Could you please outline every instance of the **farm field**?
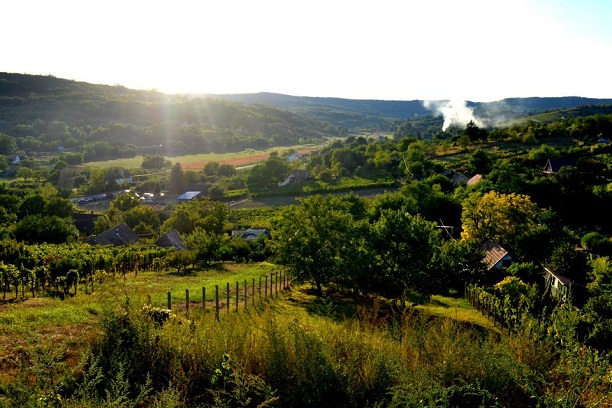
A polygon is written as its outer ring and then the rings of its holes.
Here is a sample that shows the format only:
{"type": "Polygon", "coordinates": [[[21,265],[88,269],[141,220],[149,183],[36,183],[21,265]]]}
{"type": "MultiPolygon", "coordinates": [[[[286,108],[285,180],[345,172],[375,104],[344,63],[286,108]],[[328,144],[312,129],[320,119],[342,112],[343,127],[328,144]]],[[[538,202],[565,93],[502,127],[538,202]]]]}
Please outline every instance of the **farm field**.
{"type": "MultiPolygon", "coordinates": [[[[271,152],[279,152],[280,155],[285,150],[293,149],[302,154],[305,154],[319,149],[320,145],[298,145],[291,147],[286,147],[269,149],[264,151],[258,150],[248,150],[240,152],[224,153],[212,153],[177,156],[164,155],[164,158],[174,163],[179,162],[184,169],[195,170],[201,170],[207,162],[215,161],[221,164],[228,164],[237,167],[251,165],[263,162],[269,157],[271,152]]],[[[143,156],[139,155],[135,157],[83,163],[86,166],[97,168],[119,167],[126,168],[138,168],[142,165],[143,156]]]]}

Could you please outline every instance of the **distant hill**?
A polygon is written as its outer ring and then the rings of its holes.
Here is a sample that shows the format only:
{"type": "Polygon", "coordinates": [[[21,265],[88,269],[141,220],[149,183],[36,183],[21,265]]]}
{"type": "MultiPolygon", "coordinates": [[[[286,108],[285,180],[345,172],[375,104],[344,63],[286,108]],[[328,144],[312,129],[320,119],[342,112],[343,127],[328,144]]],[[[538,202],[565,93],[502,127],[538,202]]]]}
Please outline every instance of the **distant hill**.
{"type": "Polygon", "coordinates": [[[0,132],[15,138],[19,148],[29,152],[54,150],[60,146],[87,152],[86,160],[118,154],[99,144],[104,141],[115,147],[131,145],[130,150],[120,150],[134,155],[134,148],[150,146],[164,146],[164,153],[175,154],[220,152],[294,145],[309,141],[320,141],[325,137],[343,135],[343,130],[328,123],[269,105],[250,105],[214,98],[168,95],[155,91],[132,90],[121,86],[98,85],[46,76],[0,73],[0,132]],[[93,153],[85,148],[96,143],[98,151],[93,153]]]}
{"type": "MultiPolygon", "coordinates": [[[[290,110],[299,114],[348,128],[355,128],[388,124],[398,120],[409,120],[432,116],[435,112],[425,107],[423,100],[398,101],[374,100],[357,100],[336,98],[292,96],[272,93],[255,93],[249,94],[208,95],[217,98],[248,104],[264,104],[290,110]]],[[[600,99],[569,96],[571,97],[545,97],[509,98],[493,102],[477,102],[467,101],[466,106],[474,110],[475,115],[497,123],[546,111],[564,109],[588,105],[601,105],[612,104],[612,99],[600,99]]],[[[446,101],[430,101],[442,106],[446,101]]]]}
{"type": "MultiPolygon", "coordinates": [[[[11,137],[5,150],[18,149],[26,154],[59,151],[70,152],[72,163],[119,156],[128,157],[138,154],[161,153],[171,155],[236,151],[319,142],[327,137],[342,136],[354,131],[391,131],[426,138],[438,132],[444,120],[420,100],[402,101],[364,100],[318,97],[304,97],[270,93],[222,95],[169,95],[154,91],[135,90],[120,86],[97,85],[47,76],[0,73],[0,132],[11,137]]],[[[465,102],[466,106],[487,124],[504,124],[528,116],[540,121],[535,115],[548,114],[552,119],[554,111],[564,110],[558,117],[601,112],[612,100],[574,97],[550,98],[511,98],[493,102],[465,102]]],[[[434,101],[439,107],[449,101],[434,101]]]]}

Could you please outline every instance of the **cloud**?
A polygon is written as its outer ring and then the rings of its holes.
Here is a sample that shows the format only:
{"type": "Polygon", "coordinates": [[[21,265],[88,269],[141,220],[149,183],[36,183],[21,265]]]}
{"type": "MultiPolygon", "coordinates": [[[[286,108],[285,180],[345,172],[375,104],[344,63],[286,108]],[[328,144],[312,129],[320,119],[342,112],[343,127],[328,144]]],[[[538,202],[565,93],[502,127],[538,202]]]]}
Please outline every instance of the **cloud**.
{"type": "Polygon", "coordinates": [[[474,115],[473,108],[468,107],[466,101],[456,100],[447,100],[445,101],[423,101],[424,107],[434,112],[438,116],[443,116],[444,120],[442,130],[444,131],[453,125],[455,126],[464,127],[471,121],[479,127],[485,127],[484,123],[474,115]]]}

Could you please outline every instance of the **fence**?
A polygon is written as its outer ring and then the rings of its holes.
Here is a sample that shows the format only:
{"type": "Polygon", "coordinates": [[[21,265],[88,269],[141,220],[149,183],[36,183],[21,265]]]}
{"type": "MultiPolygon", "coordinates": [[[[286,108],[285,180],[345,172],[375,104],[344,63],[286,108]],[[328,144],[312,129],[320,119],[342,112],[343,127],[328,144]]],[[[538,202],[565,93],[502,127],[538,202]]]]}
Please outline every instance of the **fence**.
{"type": "MultiPolygon", "coordinates": [[[[284,290],[288,289],[291,283],[286,273],[280,272],[275,272],[268,275],[260,276],[257,283],[256,278],[252,278],[251,283],[246,280],[242,282],[236,281],[235,286],[228,282],[220,288],[220,285],[214,285],[214,291],[210,299],[207,298],[207,288],[202,286],[202,298],[201,302],[192,302],[190,299],[190,293],[189,289],[185,289],[185,314],[189,316],[190,309],[200,306],[205,313],[209,310],[213,310],[216,318],[218,320],[223,309],[228,314],[232,312],[238,313],[241,306],[245,310],[249,305],[253,306],[265,299],[276,296],[284,290]]],[[[172,310],[177,304],[173,303],[172,294],[169,290],[167,293],[167,309],[172,310]]]]}
{"type": "Polygon", "coordinates": [[[480,311],[484,316],[486,313],[487,319],[492,318],[494,327],[498,327],[502,330],[507,329],[509,333],[516,327],[519,321],[520,312],[512,308],[505,307],[503,300],[477,286],[465,284],[465,297],[473,307],[480,311]]]}

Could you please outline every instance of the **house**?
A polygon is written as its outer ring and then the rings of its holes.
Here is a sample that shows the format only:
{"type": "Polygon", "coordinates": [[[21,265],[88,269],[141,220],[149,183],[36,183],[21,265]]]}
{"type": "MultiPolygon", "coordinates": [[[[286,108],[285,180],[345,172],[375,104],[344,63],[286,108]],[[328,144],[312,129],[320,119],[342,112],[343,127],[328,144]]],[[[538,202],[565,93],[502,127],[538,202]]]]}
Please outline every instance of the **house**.
{"type": "Polygon", "coordinates": [[[163,235],[156,241],[156,245],[160,247],[167,248],[173,248],[177,250],[183,250],[187,249],[184,244],[182,238],[179,233],[175,230],[171,230],[163,235]]]}
{"type": "Polygon", "coordinates": [[[291,153],[287,158],[287,162],[292,163],[299,160],[301,161],[303,157],[301,154],[297,153],[291,153]]]}
{"type": "Polygon", "coordinates": [[[572,286],[572,280],[555,272],[548,268],[544,267],[545,273],[545,294],[550,294],[550,296],[562,302],[566,302],[571,292],[572,286]]]}
{"type": "Polygon", "coordinates": [[[232,237],[236,236],[240,236],[244,240],[252,241],[257,239],[261,236],[268,238],[271,236],[270,230],[266,228],[251,228],[244,230],[233,230],[231,233],[232,237]]]}
{"type": "Polygon", "coordinates": [[[107,245],[120,246],[129,245],[136,242],[140,239],[138,235],[131,230],[127,225],[122,223],[88,239],[84,242],[94,245],[107,245]]]}
{"type": "Polygon", "coordinates": [[[308,176],[308,174],[307,170],[301,170],[297,169],[292,172],[284,181],[278,183],[278,186],[284,186],[293,183],[300,183],[306,180],[308,176]]]}
{"type": "Polygon", "coordinates": [[[574,158],[557,158],[553,159],[548,159],[544,168],[543,172],[546,174],[551,174],[559,172],[560,169],[564,167],[574,167],[576,163],[574,158]]]}
{"type": "Polygon", "coordinates": [[[7,156],[7,160],[9,164],[11,164],[15,165],[19,164],[21,160],[19,156],[20,155],[12,154],[7,156]]]}
{"type": "Polygon", "coordinates": [[[482,175],[480,174],[476,174],[466,182],[467,187],[468,186],[471,186],[476,184],[482,179],[482,175]]]}
{"type": "Polygon", "coordinates": [[[185,202],[199,197],[201,193],[201,191],[188,191],[181,195],[177,198],[179,202],[185,202]]]}
{"type": "Polygon", "coordinates": [[[73,222],[75,226],[79,232],[85,235],[89,235],[93,234],[94,230],[94,224],[97,219],[100,215],[99,214],[95,214],[92,212],[90,213],[73,213],[72,216],[73,222]]]}
{"type": "Polygon", "coordinates": [[[460,172],[454,171],[449,171],[445,172],[442,174],[450,178],[453,184],[453,186],[465,185],[469,179],[466,175],[460,172]]]}
{"type": "Polygon", "coordinates": [[[499,269],[507,267],[513,262],[512,258],[506,250],[493,240],[489,238],[482,246],[483,251],[485,252],[485,256],[483,261],[487,266],[487,270],[489,271],[493,269],[499,269]]]}

